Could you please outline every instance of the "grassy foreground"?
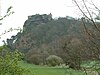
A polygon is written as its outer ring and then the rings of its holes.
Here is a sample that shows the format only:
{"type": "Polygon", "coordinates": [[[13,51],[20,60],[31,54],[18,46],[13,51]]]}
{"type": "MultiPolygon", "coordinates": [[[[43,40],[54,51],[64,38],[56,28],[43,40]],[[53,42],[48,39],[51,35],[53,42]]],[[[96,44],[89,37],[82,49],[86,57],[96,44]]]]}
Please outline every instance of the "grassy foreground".
{"type": "Polygon", "coordinates": [[[68,69],[60,67],[51,67],[43,66],[39,66],[31,64],[25,63],[21,61],[20,63],[21,67],[28,69],[33,73],[35,74],[33,75],[83,75],[83,72],[79,71],[71,70],[73,69],[68,69]]]}

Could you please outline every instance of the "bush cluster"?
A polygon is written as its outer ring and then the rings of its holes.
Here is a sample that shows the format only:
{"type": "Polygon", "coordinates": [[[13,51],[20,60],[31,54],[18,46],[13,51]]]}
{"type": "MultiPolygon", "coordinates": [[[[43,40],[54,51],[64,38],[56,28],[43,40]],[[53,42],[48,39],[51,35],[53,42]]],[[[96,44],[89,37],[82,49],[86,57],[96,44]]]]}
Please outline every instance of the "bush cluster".
{"type": "Polygon", "coordinates": [[[51,66],[55,66],[59,65],[63,63],[63,59],[55,55],[50,55],[50,56],[46,58],[47,65],[51,66]]]}
{"type": "Polygon", "coordinates": [[[13,51],[14,52],[9,51],[9,48],[8,50],[6,46],[1,46],[0,49],[0,75],[24,75],[26,73],[28,75],[29,71],[27,70],[26,70],[20,66],[19,67],[19,62],[22,58],[23,54],[17,50],[13,51]]]}

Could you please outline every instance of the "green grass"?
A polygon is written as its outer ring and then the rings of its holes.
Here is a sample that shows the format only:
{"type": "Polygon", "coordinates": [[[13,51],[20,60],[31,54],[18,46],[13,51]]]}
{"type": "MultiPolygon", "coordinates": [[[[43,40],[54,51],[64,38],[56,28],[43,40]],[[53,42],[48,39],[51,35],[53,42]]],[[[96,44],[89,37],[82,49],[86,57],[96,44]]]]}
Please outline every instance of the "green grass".
{"type": "MultiPolygon", "coordinates": [[[[25,71],[30,70],[31,74],[22,74],[25,75],[85,75],[87,74],[83,74],[85,73],[79,70],[68,69],[66,68],[61,67],[57,66],[59,67],[55,67],[41,66],[27,63],[23,62],[25,61],[20,61],[19,64],[21,67],[26,69],[27,70],[25,71]]],[[[100,64],[100,62],[91,61],[93,62],[89,61],[90,62],[87,61],[85,62],[83,62],[82,66],[85,67],[90,67],[96,63],[99,63],[100,64]]],[[[90,74],[88,72],[88,75],[95,75],[93,73],[94,71],[93,68],[91,68],[93,71],[92,70],[90,74]]],[[[100,65],[98,65],[97,64],[97,68],[100,68],[100,65]]],[[[8,75],[10,74],[5,74],[8,75]]],[[[100,72],[100,69],[99,70],[100,72]]]]}
{"type": "Polygon", "coordinates": [[[22,62],[20,62],[21,67],[28,69],[33,73],[35,74],[33,75],[83,75],[83,72],[79,71],[77,71],[70,69],[63,68],[59,67],[60,68],[56,67],[51,67],[43,66],[39,66],[35,65],[22,62]]]}

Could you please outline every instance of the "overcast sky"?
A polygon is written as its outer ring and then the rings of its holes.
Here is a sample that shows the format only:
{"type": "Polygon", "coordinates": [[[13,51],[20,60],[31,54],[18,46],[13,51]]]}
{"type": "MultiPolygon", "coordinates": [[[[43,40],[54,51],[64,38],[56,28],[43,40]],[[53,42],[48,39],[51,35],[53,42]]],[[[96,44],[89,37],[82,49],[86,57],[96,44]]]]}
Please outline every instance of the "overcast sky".
{"type": "MultiPolygon", "coordinates": [[[[5,31],[5,29],[7,30],[12,27],[13,28],[19,27],[23,28],[22,27],[24,23],[27,18],[27,16],[36,14],[40,13],[38,14],[47,14],[52,13],[53,17],[53,18],[60,17],[70,16],[75,17],[79,17],[80,15],[77,9],[73,3],[72,0],[1,0],[1,13],[2,17],[4,15],[6,11],[9,6],[13,6],[13,9],[12,9],[15,13],[12,15],[8,17],[4,20],[2,21],[3,25],[1,26],[0,27],[0,34],[5,31]]],[[[18,32],[14,31],[13,32],[6,35],[2,36],[3,39],[10,38],[10,36],[15,34],[18,32]]],[[[100,5],[99,2],[100,4],[100,0],[94,0],[94,2],[96,5],[100,5]]],[[[1,44],[1,39],[0,42],[1,44]]],[[[81,0],[77,0],[79,1],[81,0]]]]}

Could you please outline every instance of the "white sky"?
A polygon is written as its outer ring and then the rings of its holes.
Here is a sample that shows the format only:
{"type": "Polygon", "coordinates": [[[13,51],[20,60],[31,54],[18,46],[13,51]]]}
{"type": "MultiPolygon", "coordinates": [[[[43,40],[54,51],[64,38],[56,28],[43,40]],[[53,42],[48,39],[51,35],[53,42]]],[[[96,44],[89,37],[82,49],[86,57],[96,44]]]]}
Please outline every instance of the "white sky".
{"type": "MultiPolygon", "coordinates": [[[[61,16],[62,17],[69,16],[78,17],[77,10],[75,6],[74,7],[70,7],[73,6],[72,0],[1,0],[1,10],[2,8],[1,13],[2,11],[1,15],[3,16],[4,15],[6,11],[9,6],[13,6],[13,9],[12,9],[15,13],[12,15],[11,15],[1,22],[4,24],[1,26],[0,27],[0,34],[3,34],[1,33],[5,31],[3,30],[7,30],[12,27],[13,28],[20,27],[22,28],[24,23],[27,18],[27,16],[36,14],[40,13],[38,14],[47,14],[52,13],[53,17],[53,18],[61,16]]],[[[17,32],[18,31],[14,31],[12,32],[7,34],[3,36],[2,35],[2,39],[10,38],[10,36],[16,34],[17,32]]],[[[100,0],[94,0],[96,4],[96,5],[100,5],[99,2],[100,4],[100,0]]],[[[1,38],[0,40],[0,45],[1,43],[1,38]]],[[[77,0],[79,1],[81,0],[77,0]]]]}

